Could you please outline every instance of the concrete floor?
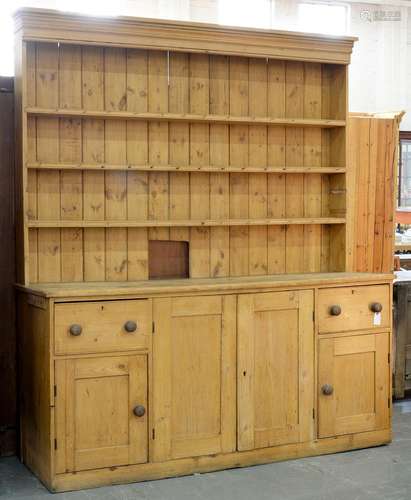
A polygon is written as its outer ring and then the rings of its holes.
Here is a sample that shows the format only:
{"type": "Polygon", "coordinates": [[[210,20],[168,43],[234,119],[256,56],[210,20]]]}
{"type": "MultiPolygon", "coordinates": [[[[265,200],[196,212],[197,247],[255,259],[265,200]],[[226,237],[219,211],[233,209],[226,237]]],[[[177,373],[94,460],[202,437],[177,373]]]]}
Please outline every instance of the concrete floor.
{"type": "Polygon", "coordinates": [[[0,499],[23,500],[69,500],[196,500],[200,499],[215,500],[225,499],[242,500],[329,500],[411,500],[411,400],[394,404],[394,439],[391,445],[376,448],[252,467],[191,476],[118,486],[107,487],[52,495],[39,482],[15,457],[0,459],[0,499]]]}

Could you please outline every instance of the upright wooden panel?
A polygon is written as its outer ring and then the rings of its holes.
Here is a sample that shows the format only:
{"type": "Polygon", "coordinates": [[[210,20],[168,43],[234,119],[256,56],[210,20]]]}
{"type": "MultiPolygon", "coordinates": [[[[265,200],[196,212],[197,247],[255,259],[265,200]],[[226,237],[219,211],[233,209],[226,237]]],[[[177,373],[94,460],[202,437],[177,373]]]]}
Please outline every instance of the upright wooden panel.
{"type": "MultiPolygon", "coordinates": [[[[229,58],[225,56],[216,56],[210,55],[210,113],[225,115],[229,113],[229,58]]],[[[210,232],[210,277],[228,276],[230,272],[230,229],[226,227],[211,227],[210,232]]],[[[210,218],[219,220],[229,217],[229,192],[230,180],[229,175],[222,173],[210,173],[210,218]]],[[[223,167],[229,164],[229,126],[224,124],[210,124],[210,164],[223,167]]]]}
{"type": "MultiPolygon", "coordinates": [[[[293,118],[303,115],[304,107],[304,65],[300,62],[286,62],[285,78],[286,96],[285,109],[286,117],[293,118]]],[[[288,226],[286,230],[286,273],[301,272],[304,270],[304,228],[300,226],[288,226]]],[[[288,174],[286,177],[286,209],[285,213],[287,217],[300,217],[304,215],[304,176],[301,174],[288,174]]],[[[300,128],[286,128],[286,167],[302,165],[304,157],[304,130],[300,128]]]]}
{"type": "MultiPolygon", "coordinates": [[[[83,93],[82,97],[84,109],[104,110],[104,50],[99,47],[82,47],[82,71],[83,93]]],[[[105,230],[101,228],[88,228],[83,230],[84,236],[84,281],[105,281],[106,258],[105,245],[105,230]]],[[[96,171],[83,171],[83,216],[85,220],[105,220],[105,173],[96,171]]],[[[104,136],[104,120],[87,119],[82,121],[82,161],[86,163],[103,163],[105,159],[104,136]]]]}
{"type": "Polygon", "coordinates": [[[171,459],[228,452],[235,450],[235,403],[236,321],[235,317],[236,301],[234,296],[203,297],[160,298],[154,300],[154,317],[156,329],[153,339],[153,377],[156,383],[154,388],[152,410],[155,439],[152,443],[150,455],[154,462],[171,459]]]}
{"type": "MultiPolygon", "coordinates": [[[[61,107],[72,109],[82,109],[81,73],[82,56],[80,47],[63,45],[60,49],[59,60],[59,98],[61,107]]],[[[83,231],[78,228],[62,228],[61,233],[61,280],[66,282],[83,280],[83,231]]],[[[61,193],[60,198],[60,220],[81,220],[83,216],[83,185],[82,172],[62,170],[60,174],[61,193]]],[[[60,119],[59,142],[59,153],[61,162],[74,163],[81,162],[82,156],[81,131],[81,119],[60,119]]]]}
{"type": "MultiPolygon", "coordinates": [[[[190,102],[190,113],[205,115],[209,113],[209,55],[190,54],[189,58],[190,70],[189,78],[190,102]]],[[[210,228],[194,227],[190,231],[190,251],[191,257],[190,276],[194,278],[208,277],[210,273],[210,228]]],[[[193,219],[210,219],[210,173],[190,173],[190,214],[193,219]]],[[[209,124],[190,124],[190,164],[197,166],[210,164],[209,147],[209,124]]]]}
{"type": "MultiPolygon", "coordinates": [[[[231,57],[229,63],[230,87],[229,91],[230,99],[230,116],[243,116],[249,114],[249,60],[245,58],[231,57]]],[[[248,274],[249,268],[249,228],[246,226],[230,227],[230,276],[244,276],[248,274]]],[[[230,218],[249,218],[249,178],[247,173],[231,173],[230,178],[230,218]]],[[[230,125],[230,164],[247,167],[249,160],[248,125],[230,125]]]]}
{"type": "MultiPolygon", "coordinates": [[[[267,62],[260,59],[249,59],[249,115],[261,117],[267,116],[267,93],[267,62]]],[[[247,274],[252,275],[262,275],[267,274],[268,268],[267,226],[255,226],[249,228],[249,269],[247,274]]],[[[267,178],[266,174],[260,173],[255,174],[249,174],[249,218],[263,218],[267,217],[267,178]]],[[[267,127],[263,125],[249,126],[249,164],[258,167],[263,167],[267,165],[267,127]]]]}
{"type": "MultiPolygon", "coordinates": [[[[57,44],[38,44],[36,56],[36,97],[38,106],[58,106],[58,79],[59,57],[57,44]]],[[[43,228],[38,231],[38,280],[45,282],[57,282],[61,280],[61,248],[60,229],[54,228],[43,228]]],[[[55,220],[59,218],[60,208],[60,171],[39,171],[37,177],[37,215],[39,219],[55,220]]],[[[37,160],[47,162],[57,162],[59,158],[58,136],[59,132],[59,119],[41,117],[37,118],[37,160]]]]}
{"type": "MultiPolygon", "coordinates": [[[[170,85],[169,86],[169,111],[175,113],[185,113],[189,112],[190,97],[190,84],[189,80],[190,62],[188,54],[180,53],[170,53],[169,70],[170,85]]],[[[170,173],[170,198],[169,202],[170,210],[170,216],[173,220],[186,219],[190,219],[190,174],[186,172],[170,173]]],[[[178,166],[190,164],[190,131],[189,124],[185,123],[169,123],[169,164],[178,166]]],[[[189,241],[190,237],[188,228],[170,228],[170,239],[180,241],[189,241]]]]}
{"type": "MultiPolygon", "coordinates": [[[[166,52],[154,51],[149,51],[148,56],[148,111],[153,112],[168,112],[168,61],[166,52]]],[[[153,220],[158,219],[163,220],[169,218],[169,206],[168,202],[169,184],[169,174],[166,172],[152,172],[149,178],[149,183],[148,218],[153,220]]],[[[148,124],[149,134],[148,142],[149,154],[149,163],[159,165],[168,163],[169,159],[168,155],[169,125],[165,122],[151,122],[148,124]]],[[[154,228],[149,230],[149,239],[168,239],[169,235],[169,229],[165,228],[154,228]]]]}
{"type": "MultiPolygon", "coordinates": [[[[285,117],[286,108],[285,107],[285,62],[281,61],[269,60],[268,65],[267,113],[269,117],[285,117]]],[[[273,226],[268,228],[268,274],[286,273],[286,226],[273,226]]],[[[267,179],[267,213],[268,217],[285,217],[286,211],[286,174],[268,174],[267,179]]],[[[286,132],[285,127],[279,127],[269,126],[267,130],[267,154],[268,166],[280,167],[286,165],[286,153],[285,146],[286,132]]]]}
{"type": "Polygon", "coordinates": [[[385,118],[369,116],[350,116],[349,134],[350,150],[349,160],[355,185],[353,237],[352,250],[355,271],[364,272],[392,272],[394,247],[393,241],[394,233],[394,203],[398,154],[398,129],[401,115],[385,118]]]}
{"type": "Polygon", "coordinates": [[[238,299],[238,368],[237,372],[238,394],[238,449],[242,451],[290,443],[309,441],[313,436],[313,427],[312,408],[314,392],[313,353],[313,338],[314,334],[312,317],[313,299],[313,291],[281,292],[241,295],[238,299]]]}

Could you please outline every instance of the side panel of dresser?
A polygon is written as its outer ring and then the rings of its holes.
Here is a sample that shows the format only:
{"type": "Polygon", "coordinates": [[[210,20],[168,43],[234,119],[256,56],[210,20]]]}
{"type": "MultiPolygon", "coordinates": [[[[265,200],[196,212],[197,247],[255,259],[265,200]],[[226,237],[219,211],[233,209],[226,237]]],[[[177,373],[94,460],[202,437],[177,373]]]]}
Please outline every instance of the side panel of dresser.
{"type": "Polygon", "coordinates": [[[46,484],[50,483],[53,472],[53,394],[53,375],[51,357],[51,309],[52,305],[47,299],[23,293],[18,295],[18,305],[17,309],[19,352],[18,362],[19,372],[19,395],[21,439],[21,460],[46,484]]]}

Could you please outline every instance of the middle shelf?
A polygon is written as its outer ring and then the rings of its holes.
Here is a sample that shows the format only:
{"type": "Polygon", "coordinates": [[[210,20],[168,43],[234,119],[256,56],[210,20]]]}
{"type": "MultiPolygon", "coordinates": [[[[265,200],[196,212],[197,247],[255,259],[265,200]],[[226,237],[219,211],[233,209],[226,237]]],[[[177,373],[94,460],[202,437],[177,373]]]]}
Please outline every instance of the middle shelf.
{"type": "Polygon", "coordinates": [[[276,125],[288,127],[307,127],[330,128],[339,128],[347,126],[345,120],[313,118],[279,118],[248,116],[219,115],[213,114],[173,113],[167,112],[160,113],[146,112],[112,111],[91,110],[62,108],[52,109],[37,107],[27,107],[25,110],[28,115],[37,116],[45,116],[66,118],[75,117],[85,117],[92,118],[152,121],[208,123],[221,124],[256,125],[276,125]]]}
{"type": "Polygon", "coordinates": [[[268,166],[264,167],[252,166],[240,166],[230,165],[226,166],[204,165],[200,166],[192,165],[178,165],[166,164],[162,165],[146,164],[139,165],[131,164],[84,163],[46,162],[29,162],[25,165],[28,169],[41,170],[95,170],[102,171],[106,170],[113,171],[144,171],[181,172],[202,172],[219,173],[223,172],[230,173],[303,173],[322,174],[345,173],[347,168],[341,167],[327,166],[323,167],[303,166],[268,166]]]}
{"type": "Polygon", "coordinates": [[[219,220],[204,219],[200,220],[196,219],[166,220],[143,220],[139,221],[133,220],[54,220],[28,220],[28,227],[34,228],[73,227],[84,228],[103,227],[149,227],[192,227],[231,226],[244,226],[289,225],[307,225],[344,224],[347,220],[343,217],[295,217],[291,218],[234,218],[219,220]]]}

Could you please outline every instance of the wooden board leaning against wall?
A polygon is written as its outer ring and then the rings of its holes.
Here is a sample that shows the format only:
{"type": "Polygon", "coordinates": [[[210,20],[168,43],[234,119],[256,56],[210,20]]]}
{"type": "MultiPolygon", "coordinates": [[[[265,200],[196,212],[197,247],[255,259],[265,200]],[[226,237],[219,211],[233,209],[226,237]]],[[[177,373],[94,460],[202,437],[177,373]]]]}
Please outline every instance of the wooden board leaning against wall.
{"type": "Polygon", "coordinates": [[[348,158],[355,186],[355,195],[353,253],[354,270],[360,272],[392,272],[393,268],[394,242],[397,175],[398,155],[399,127],[404,112],[392,113],[371,114],[361,113],[350,113],[349,118],[348,136],[349,148],[348,158]]]}

